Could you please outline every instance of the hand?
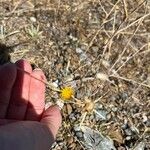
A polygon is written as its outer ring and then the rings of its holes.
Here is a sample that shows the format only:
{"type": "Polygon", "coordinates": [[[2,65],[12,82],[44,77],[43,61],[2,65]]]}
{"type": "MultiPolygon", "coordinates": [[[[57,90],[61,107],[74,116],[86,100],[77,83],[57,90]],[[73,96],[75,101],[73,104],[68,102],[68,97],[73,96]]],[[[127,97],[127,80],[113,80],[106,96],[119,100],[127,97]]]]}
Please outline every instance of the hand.
{"type": "Polygon", "coordinates": [[[0,144],[2,150],[12,149],[17,150],[29,149],[36,150],[45,150],[49,148],[54,141],[56,135],[59,128],[61,124],[61,115],[58,106],[53,106],[45,110],[45,85],[43,81],[47,81],[46,80],[44,73],[39,69],[32,70],[31,65],[27,61],[23,60],[19,60],[14,64],[7,64],[0,67],[0,141],[4,140],[0,144]],[[7,143],[7,146],[4,144],[7,143]]]}

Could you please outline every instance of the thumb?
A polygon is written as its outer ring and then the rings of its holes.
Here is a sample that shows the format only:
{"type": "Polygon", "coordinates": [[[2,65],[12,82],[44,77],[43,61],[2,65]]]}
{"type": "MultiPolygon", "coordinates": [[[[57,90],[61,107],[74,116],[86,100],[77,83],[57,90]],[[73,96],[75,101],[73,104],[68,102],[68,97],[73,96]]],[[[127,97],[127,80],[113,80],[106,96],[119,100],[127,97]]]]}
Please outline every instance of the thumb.
{"type": "Polygon", "coordinates": [[[52,134],[53,134],[54,138],[55,138],[59,128],[61,125],[62,119],[59,107],[57,106],[52,106],[50,107],[46,110],[45,111],[42,116],[41,123],[44,123],[49,129],[52,134]]]}

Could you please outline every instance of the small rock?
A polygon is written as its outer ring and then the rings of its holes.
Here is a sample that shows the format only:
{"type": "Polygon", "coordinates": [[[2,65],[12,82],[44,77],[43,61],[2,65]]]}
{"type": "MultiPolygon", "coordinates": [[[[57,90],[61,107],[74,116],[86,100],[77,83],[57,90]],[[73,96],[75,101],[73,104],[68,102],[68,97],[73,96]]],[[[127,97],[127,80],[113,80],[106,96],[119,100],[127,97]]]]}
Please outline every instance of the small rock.
{"type": "Polygon", "coordinates": [[[121,96],[122,100],[124,100],[124,101],[128,98],[128,94],[124,92],[120,94],[122,95],[121,96]]]}
{"type": "Polygon", "coordinates": [[[116,100],[116,96],[114,95],[113,94],[110,98],[111,101],[115,101],[116,100]]]}
{"type": "Polygon", "coordinates": [[[74,131],[80,131],[82,129],[78,126],[74,126],[74,131]]]}
{"type": "Polygon", "coordinates": [[[71,113],[69,116],[69,120],[70,119],[73,121],[77,120],[76,119],[75,115],[73,114],[75,113],[71,113]]]}
{"type": "Polygon", "coordinates": [[[76,48],[76,53],[80,54],[84,52],[83,51],[81,48],[76,48]]]}
{"type": "Polygon", "coordinates": [[[57,80],[53,82],[52,81],[52,86],[55,86],[53,87],[58,88],[59,81],[57,80]]]}
{"type": "Polygon", "coordinates": [[[108,80],[108,75],[105,74],[101,72],[96,74],[96,78],[101,80],[104,81],[108,80]]]}
{"type": "Polygon", "coordinates": [[[148,85],[150,85],[150,75],[148,75],[147,80],[148,85]]]}
{"type": "Polygon", "coordinates": [[[137,144],[136,147],[135,146],[133,150],[144,150],[145,146],[145,143],[143,142],[141,142],[137,144]]]}
{"type": "Polygon", "coordinates": [[[105,68],[109,68],[110,67],[110,63],[107,61],[103,59],[102,62],[102,63],[105,68]]]}
{"type": "Polygon", "coordinates": [[[139,133],[138,127],[137,129],[135,126],[131,126],[130,128],[132,132],[137,133],[139,133]]]}
{"type": "Polygon", "coordinates": [[[92,120],[94,119],[94,115],[92,115],[94,114],[90,115],[89,119],[92,120]]]}
{"type": "Polygon", "coordinates": [[[81,53],[80,57],[80,61],[83,61],[87,59],[87,57],[86,53],[81,53]]]}
{"type": "Polygon", "coordinates": [[[104,110],[97,110],[95,111],[96,117],[96,121],[102,120],[106,120],[107,118],[107,112],[104,110]]]}
{"type": "Polygon", "coordinates": [[[78,39],[71,34],[70,33],[69,38],[73,41],[77,41],[78,39]]]}
{"type": "Polygon", "coordinates": [[[117,112],[118,108],[116,107],[112,107],[112,111],[117,112]]]}
{"type": "Polygon", "coordinates": [[[107,120],[111,119],[112,116],[110,112],[108,115],[107,113],[107,120]]]}
{"type": "Polygon", "coordinates": [[[66,105],[67,113],[70,114],[72,113],[72,106],[69,104],[66,105]]]}
{"type": "Polygon", "coordinates": [[[85,126],[82,127],[82,128],[84,140],[85,142],[85,146],[87,149],[100,150],[116,150],[116,148],[114,146],[113,140],[112,140],[109,138],[104,136],[99,132],[85,126]]]}
{"type": "Polygon", "coordinates": [[[98,52],[99,48],[98,46],[93,46],[92,49],[94,52],[98,52]]]}
{"type": "Polygon", "coordinates": [[[131,136],[132,135],[132,131],[130,129],[126,129],[125,132],[125,133],[127,136],[131,136]]]}
{"type": "Polygon", "coordinates": [[[79,132],[76,132],[76,136],[79,138],[83,138],[83,133],[81,131],[77,131],[79,132]]]}
{"type": "Polygon", "coordinates": [[[147,127],[150,127],[150,120],[147,120],[145,124],[147,127]]]}
{"type": "Polygon", "coordinates": [[[68,82],[73,81],[74,77],[72,74],[70,75],[69,75],[64,78],[65,82],[68,82]]]}
{"type": "Polygon", "coordinates": [[[126,139],[127,141],[131,140],[131,136],[127,136],[126,139]]]}
{"type": "Polygon", "coordinates": [[[36,18],[34,17],[30,17],[30,19],[33,23],[36,22],[36,18]]]}
{"type": "Polygon", "coordinates": [[[146,123],[148,119],[146,115],[144,114],[142,115],[143,119],[143,122],[146,123]]]}
{"type": "Polygon", "coordinates": [[[124,124],[120,127],[124,130],[125,129],[127,129],[128,125],[129,124],[124,124]]]}

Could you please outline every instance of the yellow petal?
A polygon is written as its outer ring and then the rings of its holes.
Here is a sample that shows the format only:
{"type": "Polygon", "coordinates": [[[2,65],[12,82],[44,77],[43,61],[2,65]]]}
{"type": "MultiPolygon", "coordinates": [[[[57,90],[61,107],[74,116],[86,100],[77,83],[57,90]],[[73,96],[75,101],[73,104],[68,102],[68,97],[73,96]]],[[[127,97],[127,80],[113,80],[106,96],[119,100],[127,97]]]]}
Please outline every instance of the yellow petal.
{"type": "Polygon", "coordinates": [[[72,87],[64,87],[61,91],[61,95],[60,93],[61,99],[66,100],[70,100],[74,94],[74,91],[72,87]]]}

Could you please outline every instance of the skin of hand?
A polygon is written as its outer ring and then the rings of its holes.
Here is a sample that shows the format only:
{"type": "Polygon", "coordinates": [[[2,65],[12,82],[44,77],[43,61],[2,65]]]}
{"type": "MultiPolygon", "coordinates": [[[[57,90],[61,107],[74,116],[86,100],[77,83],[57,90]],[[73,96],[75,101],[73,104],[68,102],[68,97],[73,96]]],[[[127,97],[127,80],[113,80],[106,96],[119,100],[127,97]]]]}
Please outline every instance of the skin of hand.
{"type": "Polygon", "coordinates": [[[3,150],[45,150],[49,150],[54,141],[62,120],[60,111],[57,106],[52,106],[45,110],[45,85],[43,81],[46,81],[46,78],[44,74],[41,69],[34,69],[33,71],[31,66],[26,60],[20,60],[15,63],[10,63],[0,66],[0,149],[3,150]]]}

